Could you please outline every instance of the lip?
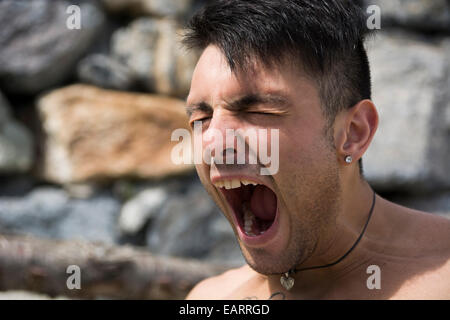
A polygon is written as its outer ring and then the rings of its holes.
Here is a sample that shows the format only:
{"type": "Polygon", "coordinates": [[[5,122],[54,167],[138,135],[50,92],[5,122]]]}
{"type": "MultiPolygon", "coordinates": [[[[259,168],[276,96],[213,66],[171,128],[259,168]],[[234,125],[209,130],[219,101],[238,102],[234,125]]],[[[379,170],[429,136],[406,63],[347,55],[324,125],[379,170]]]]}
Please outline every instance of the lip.
{"type": "Polygon", "coordinates": [[[256,178],[251,176],[241,175],[229,175],[225,176],[216,176],[210,179],[214,187],[220,191],[225,202],[230,212],[232,212],[232,220],[237,230],[239,238],[249,247],[258,248],[265,247],[275,238],[278,233],[279,229],[279,224],[280,214],[279,210],[280,206],[279,201],[277,195],[277,206],[275,218],[272,224],[264,233],[257,236],[250,236],[246,235],[240,224],[237,219],[238,214],[230,204],[226,198],[223,188],[219,188],[214,185],[217,181],[223,180],[240,179],[240,180],[244,179],[256,182],[263,185],[272,190],[276,194],[272,187],[267,184],[256,178]]]}

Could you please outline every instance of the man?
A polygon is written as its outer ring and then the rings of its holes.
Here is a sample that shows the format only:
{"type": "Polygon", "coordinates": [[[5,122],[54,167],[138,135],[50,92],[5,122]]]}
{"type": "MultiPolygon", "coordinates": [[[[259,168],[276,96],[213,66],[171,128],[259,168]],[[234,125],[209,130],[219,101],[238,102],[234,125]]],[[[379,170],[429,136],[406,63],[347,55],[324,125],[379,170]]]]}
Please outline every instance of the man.
{"type": "MultiPolygon", "coordinates": [[[[197,172],[206,189],[229,221],[248,265],[200,282],[187,296],[191,299],[450,299],[450,220],[399,206],[376,195],[363,177],[361,158],[369,146],[378,126],[378,115],[371,98],[370,70],[363,43],[366,33],[365,18],[360,8],[351,1],[335,0],[220,0],[213,2],[192,18],[184,43],[203,51],[193,75],[187,108],[192,127],[201,126],[203,149],[215,150],[212,161],[196,165],[197,172]],[[270,175],[261,175],[262,163],[224,164],[217,160],[230,153],[237,157],[236,142],[232,148],[219,139],[205,139],[211,131],[226,134],[227,129],[259,129],[278,130],[278,141],[267,138],[268,150],[278,150],[279,170],[270,175]]],[[[244,137],[246,144],[250,144],[248,137],[244,137]]]]}

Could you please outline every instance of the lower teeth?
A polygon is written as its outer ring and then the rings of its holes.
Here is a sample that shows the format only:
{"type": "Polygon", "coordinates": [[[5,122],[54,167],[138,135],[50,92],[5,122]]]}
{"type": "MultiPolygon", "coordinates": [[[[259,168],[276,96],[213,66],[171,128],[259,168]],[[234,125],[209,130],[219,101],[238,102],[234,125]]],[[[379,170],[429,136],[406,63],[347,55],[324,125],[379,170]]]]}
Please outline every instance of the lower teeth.
{"type": "Polygon", "coordinates": [[[244,216],[244,230],[246,235],[249,236],[256,236],[252,231],[252,225],[254,221],[255,217],[253,213],[251,211],[249,207],[247,202],[245,202],[243,206],[244,216]]]}

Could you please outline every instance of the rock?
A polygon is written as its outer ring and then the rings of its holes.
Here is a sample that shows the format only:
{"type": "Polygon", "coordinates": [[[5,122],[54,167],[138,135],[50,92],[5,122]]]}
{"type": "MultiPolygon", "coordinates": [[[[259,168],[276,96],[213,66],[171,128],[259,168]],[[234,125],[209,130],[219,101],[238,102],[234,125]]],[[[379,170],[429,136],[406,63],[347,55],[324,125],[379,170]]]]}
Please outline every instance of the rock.
{"type": "Polygon", "coordinates": [[[91,198],[80,200],[74,199],[70,201],[67,206],[69,212],[64,219],[61,220],[57,227],[56,233],[56,237],[60,239],[76,239],[93,241],[97,241],[105,243],[117,243],[118,237],[118,231],[117,224],[120,208],[120,203],[108,194],[102,194],[91,198]]]}
{"type": "Polygon", "coordinates": [[[189,184],[186,192],[180,190],[171,193],[170,197],[165,202],[157,214],[149,214],[150,222],[147,231],[147,245],[150,251],[162,255],[194,258],[214,262],[227,262],[236,265],[241,265],[244,261],[238,244],[231,227],[221,212],[206,192],[200,182],[194,180],[189,184]]]}
{"type": "Polygon", "coordinates": [[[371,5],[376,5],[380,7],[381,11],[382,28],[384,24],[392,24],[411,28],[415,28],[427,31],[450,31],[450,2],[447,0],[435,0],[431,1],[427,0],[365,0],[365,6],[366,8],[371,5]]]}
{"type": "Polygon", "coordinates": [[[119,220],[119,228],[124,235],[135,235],[143,230],[146,226],[148,222],[158,216],[162,208],[170,198],[178,196],[187,192],[194,181],[198,181],[198,176],[195,173],[176,177],[170,177],[161,181],[145,181],[147,180],[135,181],[119,180],[114,183],[113,189],[114,195],[124,202],[119,220]]]}
{"type": "Polygon", "coordinates": [[[153,92],[185,98],[189,91],[192,74],[198,59],[198,53],[186,50],[182,48],[180,38],[181,30],[175,21],[170,19],[161,19],[141,18],[134,21],[127,27],[119,30],[115,32],[112,38],[111,48],[113,57],[128,67],[136,77],[141,86],[152,92],[153,92]]]}
{"type": "Polygon", "coordinates": [[[100,31],[104,21],[104,14],[91,2],[85,2],[79,3],[81,15],[81,28],[70,30],[66,24],[71,15],[65,12],[72,3],[68,1],[22,0],[5,0],[0,2],[0,19],[1,23],[0,40],[0,84],[5,91],[22,94],[34,94],[59,84],[69,76],[79,59],[91,45],[100,31]]]}
{"type": "Polygon", "coordinates": [[[450,187],[450,161],[449,126],[446,120],[446,114],[450,108],[450,70],[448,57],[450,52],[446,46],[432,43],[414,38],[410,35],[401,33],[399,34],[380,34],[374,42],[369,44],[369,59],[371,63],[373,83],[373,100],[379,112],[380,121],[378,130],[371,145],[363,158],[365,176],[379,191],[405,190],[416,191],[450,187]]]}
{"type": "Polygon", "coordinates": [[[106,9],[113,13],[126,13],[137,16],[149,15],[152,16],[185,16],[191,9],[194,2],[193,0],[101,0],[106,9]]]}
{"type": "Polygon", "coordinates": [[[100,89],[84,85],[74,85],[53,91],[39,100],[38,107],[46,140],[42,162],[42,174],[45,179],[62,184],[111,179],[125,177],[150,178],[154,179],[191,172],[194,165],[176,165],[171,159],[171,152],[177,141],[171,142],[171,135],[174,130],[180,128],[188,129],[188,120],[185,113],[183,101],[171,98],[145,94],[125,93],[100,89]]]}
{"type": "Polygon", "coordinates": [[[11,173],[24,172],[28,171],[33,163],[34,158],[32,137],[27,129],[21,124],[13,120],[13,119],[10,113],[10,106],[0,91],[0,174],[7,174],[11,173]]]}
{"type": "Polygon", "coordinates": [[[134,87],[136,80],[129,69],[117,61],[107,56],[99,54],[94,54],[87,57],[80,62],[77,68],[78,77],[82,82],[98,86],[103,88],[127,91],[134,87]]]}
{"type": "Polygon", "coordinates": [[[122,232],[126,234],[134,234],[140,231],[151,217],[157,215],[159,211],[167,200],[169,196],[165,189],[162,186],[158,187],[150,188],[140,193],[135,197],[126,203],[122,208],[119,220],[119,227],[122,232]]]}
{"type": "Polygon", "coordinates": [[[24,174],[17,175],[16,173],[12,175],[4,176],[0,177],[0,196],[20,196],[24,195],[32,190],[36,183],[30,175],[24,174]]]}
{"type": "Polygon", "coordinates": [[[103,193],[87,199],[71,199],[64,190],[51,187],[39,187],[23,197],[0,197],[0,232],[12,232],[24,234],[30,234],[41,237],[63,239],[80,239],[110,243],[115,243],[118,235],[116,225],[120,208],[120,203],[110,195],[103,193]]]}

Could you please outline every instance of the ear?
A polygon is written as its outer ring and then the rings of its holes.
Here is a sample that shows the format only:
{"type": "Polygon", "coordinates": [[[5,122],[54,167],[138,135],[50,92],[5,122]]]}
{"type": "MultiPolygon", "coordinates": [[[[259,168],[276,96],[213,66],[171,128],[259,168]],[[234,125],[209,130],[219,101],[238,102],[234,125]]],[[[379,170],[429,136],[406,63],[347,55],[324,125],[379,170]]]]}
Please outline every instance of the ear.
{"type": "Polygon", "coordinates": [[[349,165],[344,161],[347,156],[352,156],[352,163],[356,163],[363,156],[370,144],[377,129],[379,120],[377,111],[372,101],[367,99],[361,101],[351,108],[344,111],[339,117],[338,121],[335,126],[335,136],[336,150],[339,162],[345,165],[349,165]]]}

